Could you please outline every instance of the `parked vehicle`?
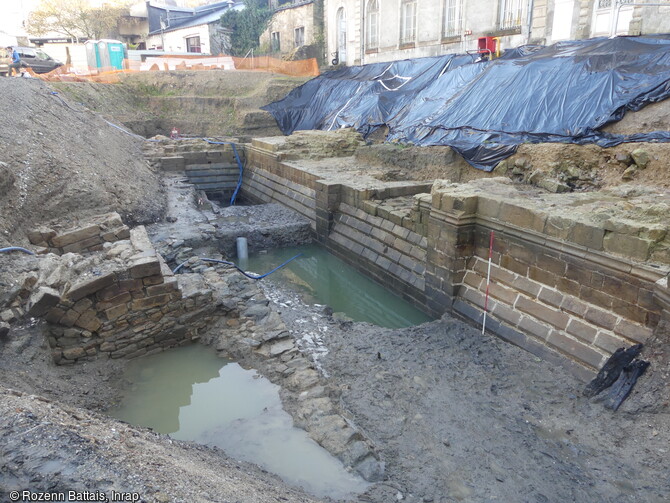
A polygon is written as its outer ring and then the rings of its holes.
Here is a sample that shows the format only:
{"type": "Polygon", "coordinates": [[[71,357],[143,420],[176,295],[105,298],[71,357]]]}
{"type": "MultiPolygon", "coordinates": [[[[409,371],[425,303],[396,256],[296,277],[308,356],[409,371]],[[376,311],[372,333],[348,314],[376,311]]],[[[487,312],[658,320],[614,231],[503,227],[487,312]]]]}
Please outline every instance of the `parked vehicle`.
{"type": "Polygon", "coordinates": [[[49,72],[63,65],[63,63],[51,57],[42,50],[38,48],[23,47],[19,46],[16,49],[20,56],[22,61],[26,63],[34,72],[40,74],[49,72]]]}
{"type": "Polygon", "coordinates": [[[0,48],[0,76],[4,77],[8,76],[9,70],[8,66],[11,62],[11,54],[9,54],[5,47],[0,48]]]}

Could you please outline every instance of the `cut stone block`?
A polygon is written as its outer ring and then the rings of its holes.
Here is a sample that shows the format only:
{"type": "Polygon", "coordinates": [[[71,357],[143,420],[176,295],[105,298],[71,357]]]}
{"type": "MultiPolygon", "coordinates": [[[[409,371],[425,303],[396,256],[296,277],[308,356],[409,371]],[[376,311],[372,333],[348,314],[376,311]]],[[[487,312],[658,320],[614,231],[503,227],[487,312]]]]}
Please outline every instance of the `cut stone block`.
{"type": "Polygon", "coordinates": [[[70,360],[75,360],[82,357],[86,355],[85,349],[77,347],[79,348],[73,348],[64,350],[62,354],[65,359],[70,360]]]}
{"type": "Polygon", "coordinates": [[[75,302],[84,297],[94,293],[113,284],[116,278],[115,273],[108,273],[99,277],[95,277],[79,282],[72,286],[68,292],[66,292],[66,296],[71,300],[75,302]]]}
{"type": "Polygon", "coordinates": [[[98,319],[96,311],[92,310],[88,310],[79,317],[75,323],[75,325],[91,332],[95,332],[102,326],[102,322],[98,319]]]}
{"type": "Polygon", "coordinates": [[[143,257],[135,260],[129,271],[132,278],[136,279],[159,275],[161,270],[159,259],[155,256],[150,257],[143,257]]]}
{"type": "Polygon", "coordinates": [[[42,316],[48,312],[53,307],[57,305],[60,299],[60,295],[59,292],[52,288],[41,286],[30,296],[28,304],[27,316],[32,317],[37,317],[42,316]]]}
{"type": "Polygon", "coordinates": [[[59,248],[99,235],[100,231],[100,227],[97,225],[89,225],[89,226],[56,236],[52,238],[51,242],[54,247],[59,248]]]}

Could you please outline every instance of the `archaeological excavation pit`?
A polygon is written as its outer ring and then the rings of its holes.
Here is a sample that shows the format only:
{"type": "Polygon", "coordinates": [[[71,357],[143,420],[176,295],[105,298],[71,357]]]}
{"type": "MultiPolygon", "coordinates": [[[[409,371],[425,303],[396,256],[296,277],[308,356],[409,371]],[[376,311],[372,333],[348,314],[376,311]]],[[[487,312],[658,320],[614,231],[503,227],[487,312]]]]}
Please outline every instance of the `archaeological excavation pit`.
{"type": "MultiPolygon", "coordinates": [[[[367,144],[354,131],[298,132],[286,138],[269,129],[237,136],[212,126],[213,141],[164,139],[141,144],[151,168],[145,165],[137,139],[111,129],[112,152],[127,151],[128,157],[113,162],[139,189],[134,192],[106,166],[91,175],[82,162],[78,175],[59,185],[48,178],[32,192],[20,192],[27,168],[38,164],[44,148],[10,159],[18,183],[2,173],[9,200],[28,201],[51,186],[51,199],[68,194],[67,211],[82,211],[73,219],[61,218],[49,199],[7,230],[4,245],[23,244],[40,256],[3,255],[1,315],[10,328],[2,344],[4,474],[13,486],[50,479],[66,487],[72,458],[82,465],[82,483],[104,488],[100,480],[146,493],[148,501],[195,500],[268,501],[318,501],[328,495],[348,501],[515,501],[521,493],[530,501],[664,500],[667,417],[663,371],[667,353],[668,274],[667,183],[661,176],[664,144],[644,144],[648,165],[634,169],[639,185],[620,183],[633,164],[633,147],[526,145],[491,174],[473,170],[451,149],[367,144]],[[617,413],[581,395],[585,384],[617,349],[639,343],[651,365],[617,413]],[[223,261],[233,262],[254,275],[270,271],[301,252],[301,256],[262,280],[249,279],[223,261]],[[308,468],[262,450],[277,441],[280,454],[293,449],[308,468]],[[53,461],[45,464],[26,451],[23,433],[30,444],[43,445],[53,461]],[[235,240],[246,238],[250,261],[240,265],[235,240]],[[492,232],[491,277],[486,301],[490,237],[492,232]],[[232,478],[243,486],[237,493],[226,485],[232,478]],[[487,310],[487,333],[481,334],[483,310],[487,310]],[[321,472],[334,476],[314,485],[321,472]],[[155,413],[146,421],[134,414],[155,413]],[[278,473],[289,485],[267,474],[278,473]],[[259,441],[262,430],[272,439],[259,441]]],[[[78,133],[108,127],[96,118],[66,110],[63,121],[90,121],[78,133]]],[[[73,136],[80,156],[93,166],[96,156],[73,136]]],[[[36,93],[35,103],[52,98],[36,93]]],[[[95,94],[94,86],[76,89],[95,94]]]]}

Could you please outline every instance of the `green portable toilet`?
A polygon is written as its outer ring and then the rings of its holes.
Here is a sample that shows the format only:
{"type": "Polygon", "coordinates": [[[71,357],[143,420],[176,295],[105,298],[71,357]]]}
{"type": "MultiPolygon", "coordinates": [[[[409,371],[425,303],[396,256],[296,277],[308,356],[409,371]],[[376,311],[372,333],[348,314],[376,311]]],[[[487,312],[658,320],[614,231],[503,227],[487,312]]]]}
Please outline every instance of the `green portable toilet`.
{"type": "Polygon", "coordinates": [[[115,69],[120,70],[124,69],[124,59],[126,59],[126,49],[124,43],[117,40],[104,39],[102,40],[90,40],[85,43],[88,66],[100,70],[106,70],[115,69]]]}
{"type": "Polygon", "coordinates": [[[107,53],[109,57],[110,66],[115,69],[121,70],[124,69],[124,59],[126,59],[126,50],[125,46],[122,42],[115,40],[103,40],[106,44],[107,53]]]}

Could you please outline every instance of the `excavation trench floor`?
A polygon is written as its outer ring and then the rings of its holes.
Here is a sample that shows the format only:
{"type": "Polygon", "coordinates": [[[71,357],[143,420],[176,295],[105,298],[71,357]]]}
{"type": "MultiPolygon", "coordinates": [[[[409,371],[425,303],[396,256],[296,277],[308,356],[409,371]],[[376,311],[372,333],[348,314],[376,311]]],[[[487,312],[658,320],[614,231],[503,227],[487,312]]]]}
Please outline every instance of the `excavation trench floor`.
{"type": "MultiPolygon", "coordinates": [[[[670,478],[666,460],[670,438],[670,418],[668,414],[627,413],[624,407],[615,413],[581,395],[584,383],[526,352],[451,317],[409,328],[386,329],[363,323],[339,321],[324,313],[324,307],[304,304],[298,294],[271,280],[262,283],[265,291],[305,350],[313,353],[332,387],[340,392],[341,402],[353,421],[374,442],[386,464],[388,480],[373,487],[359,501],[382,503],[401,500],[410,502],[495,501],[553,502],[578,501],[620,502],[665,502],[670,492],[670,478]]],[[[628,400],[633,408],[640,395],[635,390],[628,400]]]]}

